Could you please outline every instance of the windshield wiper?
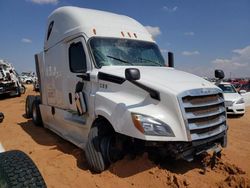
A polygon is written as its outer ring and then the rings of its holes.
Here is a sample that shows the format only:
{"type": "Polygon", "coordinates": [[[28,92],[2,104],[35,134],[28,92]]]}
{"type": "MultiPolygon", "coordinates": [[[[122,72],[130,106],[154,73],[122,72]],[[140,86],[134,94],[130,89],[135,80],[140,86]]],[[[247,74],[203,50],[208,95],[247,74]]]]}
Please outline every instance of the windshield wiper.
{"type": "Polygon", "coordinates": [[[119,58],[113,57],[114,56],[107,55],[107,57],[113,59],[124,63],[133,65],[133,63],[123,60],[119,58]]]}
{"type": "Polygon", "coordinates": [[[150,62],[161,66],[165,66],[164,65],[158,62],[157,62],[150,60],[142,58],[136,58],[143,61],[145,61],[150,62]]]}

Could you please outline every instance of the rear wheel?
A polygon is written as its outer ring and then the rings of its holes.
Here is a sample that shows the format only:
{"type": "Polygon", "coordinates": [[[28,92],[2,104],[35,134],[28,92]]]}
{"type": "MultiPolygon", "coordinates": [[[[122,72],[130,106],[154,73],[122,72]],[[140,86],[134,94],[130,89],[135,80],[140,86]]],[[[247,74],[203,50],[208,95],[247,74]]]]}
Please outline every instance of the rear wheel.
{"type": "Polygon", "coordinates": [[[24,153],[20,151],[9,151],[0,154],[0,187],[2,188],[23,187],[36,187],[45,188],[46,186],[45,182],[38,169],[32,160],[24,153]]]}
{"type": "Polygon", "coordinates": [[[25,86],[23,85],[21,85],[20,88],[20,92],[21,94],[25,94],[26,90],[25,86]]]}
{"type": "Polygon", "coordinates": [[[32,106],[33,102],[36,98],[36,96],[28,95],[26,98],[25,108],[25,112],[26,118],[31,118],[32,116],[32,106]]]}
{"type": "Polygon", "coordinates": [[[33,102],[32,107],[32,119],[35,125],[39,126],[43,126],[43,124],[41,116],[40,109],[39,104],[40,106],[40,101],[39,99],[35,99],[33,102]]]}

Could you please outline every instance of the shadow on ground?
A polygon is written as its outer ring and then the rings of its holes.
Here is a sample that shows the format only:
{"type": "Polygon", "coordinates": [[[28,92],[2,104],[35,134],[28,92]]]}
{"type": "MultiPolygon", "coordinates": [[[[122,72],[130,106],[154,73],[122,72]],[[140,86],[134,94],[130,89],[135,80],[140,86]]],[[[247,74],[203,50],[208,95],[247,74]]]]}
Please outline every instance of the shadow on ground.
{"type": "MultiPolygon", "coordinates": [[[[126,155],[123,160],[118,161],[109,168],[109,171],[119,177],[124,178],[129,177],[144,171],[149,170],[157,166],[162,169],[165,169],[173,173],[179,174],[183,174],[195,168],[202,169],[202,165],[201,160],[203,159],[197,158],[192,162],[188,162],[181,160],[175,160],[171,158],[164,158],[164,159],[157,157],[154,155],[149,154],[145,156],[145,152],[136,156],[126,155]]],[[[75,157],[77,161],[77,167],[83,170],[88,170],[88,165],[85,156],[84,151],[67,141],[63,139],[51,131],[43,127],[39,127],[35,126],[31,120],[24,122],[18,123],[26,133],[30,135],[35,142],[40,145],[49,146],[54,146],[48,149],[58,150],[65,154],[69,154],[75,157]]]]}
{"type": "Polygon", "coordinates": [[[43,127],[39,127],[34,125],[32,121],[33,120],[29,120],[25,122],[18,123],[26,133],[30,135],[35,142],[40,145],[49,146],[52,146],[52,148],[50,147],[49,150],[58,150],[62,152],[62,153],[69,154],[75,157],[77,161],[77,167],[83,170],[87,170],[88,166],[85,160],[85,156],[83,150],[79,148],[67,141],[63,139],[51,131],[43,127]]]}

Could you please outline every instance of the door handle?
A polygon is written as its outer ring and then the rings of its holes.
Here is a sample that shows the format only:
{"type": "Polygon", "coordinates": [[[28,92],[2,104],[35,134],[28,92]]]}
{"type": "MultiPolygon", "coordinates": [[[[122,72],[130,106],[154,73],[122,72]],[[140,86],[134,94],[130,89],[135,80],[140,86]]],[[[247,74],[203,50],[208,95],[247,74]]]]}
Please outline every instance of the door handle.
{"type": "Polygon", "coordinates": [[[72,103],[72,93],[69,93],[68,95],[69,97],[69,101],[71,105],[72,103]]]}

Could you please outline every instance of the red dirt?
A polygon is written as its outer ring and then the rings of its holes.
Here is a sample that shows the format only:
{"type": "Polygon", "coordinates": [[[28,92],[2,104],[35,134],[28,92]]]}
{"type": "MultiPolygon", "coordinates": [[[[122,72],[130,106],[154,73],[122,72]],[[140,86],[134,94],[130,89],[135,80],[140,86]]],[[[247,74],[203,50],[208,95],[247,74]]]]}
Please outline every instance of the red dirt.
{"type": "Polygon", "coordinates": [[[66,187],[86,187],[90,188],[95,187],[109,188],[146,187],[155,187],[159,188],[168,187],[250,187],[250,147],[247,145],[250,144],[250,108],[247,108],[246,114],[240,118],[234,118],[232,117],[228,119],[229,130],[228,135],[228,147],[222,151],[222,159],[219,159],[217,163],[213,169],[208,167],[205,174],[199,159],[190,163],[183,161],[164,161],[164,164],[158,165],[151,161],[146,153],[133,159],[126,157],[112,165],[109,169],[100,174],[94,174],[89,171],[83,151],[72,144],[62,139],[58,136],[50,131],[44,128],[34,126],[31,120],[24,119],[24,111],[25,99],[28,94],[34,94],[29,85],[27,93],[21,97],[0,99],[0,109],[5,115],[4,122],[0,124],[0,141],[7,150],[19,149],[25,152],[34,160],[41,172],[48,186],[61,188],[66,187]]]}

